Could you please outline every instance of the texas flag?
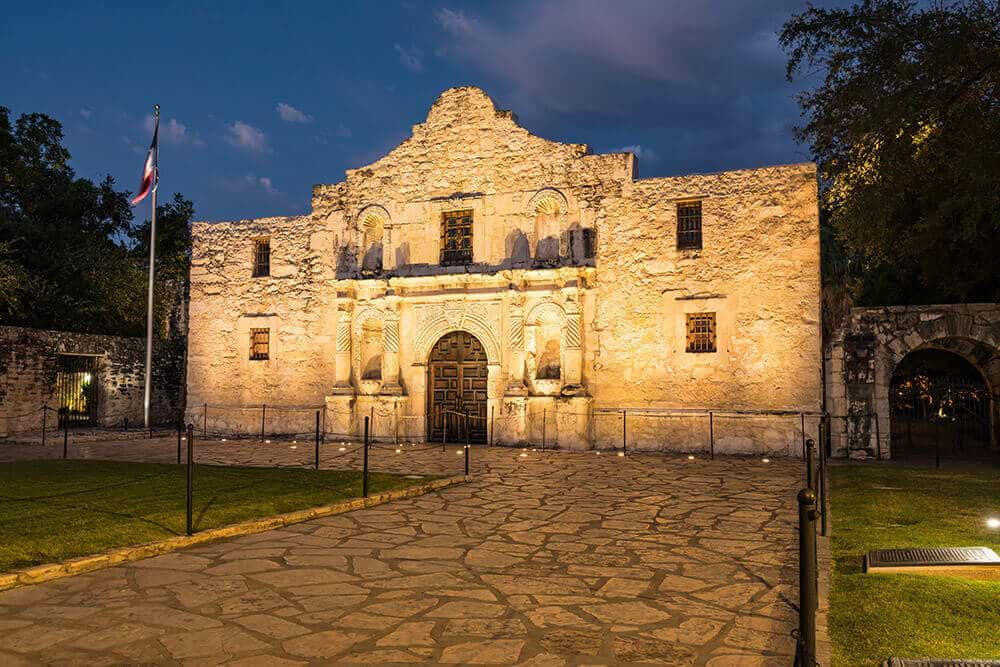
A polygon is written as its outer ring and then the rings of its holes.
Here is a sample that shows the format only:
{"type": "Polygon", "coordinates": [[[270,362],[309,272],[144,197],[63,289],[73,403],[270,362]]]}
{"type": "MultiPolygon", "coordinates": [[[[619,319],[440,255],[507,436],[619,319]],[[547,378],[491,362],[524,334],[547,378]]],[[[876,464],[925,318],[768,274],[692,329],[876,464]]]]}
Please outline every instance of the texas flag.
{"type": "Polygon", "coordinates": [[[157,164],[159,112],[155,116],[154,135],[144,165],[142,178],[137,195],[131,200],[132,205],[136,205],[146,197],[150,192],[156,188],[158,180],[157,164]]]}

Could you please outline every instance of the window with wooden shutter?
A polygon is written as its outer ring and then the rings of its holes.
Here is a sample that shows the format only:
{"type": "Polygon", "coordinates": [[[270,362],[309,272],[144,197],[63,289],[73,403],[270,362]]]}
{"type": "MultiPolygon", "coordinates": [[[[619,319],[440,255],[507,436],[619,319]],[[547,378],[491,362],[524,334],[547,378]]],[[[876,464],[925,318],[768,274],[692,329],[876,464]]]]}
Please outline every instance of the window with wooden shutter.
{"type": "Polygon", "coordinates": [[[250,360],[269,360],[269,328],[252,328],[250,331],[250,360]]]}
{"type": "Polygon", "coordinates": [[[253,277],[265,277],[270,275],[270,247],[269,238],[260,238],[254,240],[254,254],[253,277]]]}
{"type": "Polygon", "coordinates": [[[468,264],[472,262],[473,220],[473,213],[470,209],[462,211],[444,212],[441,226],[440,249],[440,265],[457,265],[468,264]]]}

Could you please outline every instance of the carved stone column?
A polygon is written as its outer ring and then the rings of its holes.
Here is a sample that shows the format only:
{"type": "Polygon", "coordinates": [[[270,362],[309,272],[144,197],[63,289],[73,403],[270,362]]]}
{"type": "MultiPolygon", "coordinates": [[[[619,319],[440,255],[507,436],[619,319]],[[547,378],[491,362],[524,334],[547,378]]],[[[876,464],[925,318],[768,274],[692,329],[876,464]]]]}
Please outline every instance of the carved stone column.
{"type": "Polygon", "coordinates": [[[389,302],[389,312],[384,323],[383,332],[383,358],[382,375],[383,381],[381,389],[381,394],[399,395],[403,393],[399,380],[399,325],[398,300],[392,298],[389,302]]]}
{"type": "Polygon", "coordinates": [[[568,287],[563,290],[565,301],[566,318],[563,339],[564,344],[563,395],[577,395],[586,393],[581,384],[582,380],[582,352],[581,343],[582,333],[581,329],[582,323],[580,297],[580,290],[576,287],[568,287]]]}
{"type": "Polygon", "coordinates": [[[352,369],[351,364],[352,355],[351,350],[352,339],[351,322],[353,303],[342,300],[338,308],[336,330],[335,367],[335,382],[332,390],[332,394],[354,394],[354,390],[351,384],[352,369]]]}
{"type": "Polygon", "coordinates": [[[509,357],[508,382],[505,395],[510,396],[527,396],[528,390],[524,383],[525,365],[525,334],[523,304],[525,299],[523,294],[512,290],[510,294],[508,316],[509,328],[508,337],[509,357]]]}

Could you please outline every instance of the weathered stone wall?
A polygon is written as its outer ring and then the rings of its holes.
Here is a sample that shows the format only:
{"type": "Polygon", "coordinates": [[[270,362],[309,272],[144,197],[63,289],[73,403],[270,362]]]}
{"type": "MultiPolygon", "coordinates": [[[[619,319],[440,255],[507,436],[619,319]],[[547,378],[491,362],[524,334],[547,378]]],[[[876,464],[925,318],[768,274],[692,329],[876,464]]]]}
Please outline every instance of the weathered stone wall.
{"type": "MultiPolygon", "coordinates": [[[[98,424],[104,426],[120,426],[126,418],[135,426],[143,423],[145,339],[10,327],[0,327],[0,435],[8,435],[42,428],[42,406],[46,405],[53,410],[48,413],[47,425],[54,429],[58,407],[57,378],[60,354],[77,354],[97,357],[98,424]]],[[[154,343],[154,373],[151,417],[155,424],[175,423],[184,404],[183,341],[171,338],[154,343]]]]}
{"type": "MultiPolygon", "coordinates": [[[[436,341],[449,331],[464,330],[477,336],[489,356],[488,405],[499,442],[540,441],[578,447],[604,443],[590,415],[595,408],[696,409],[814,412],[820,410],[819,245],[816,181],[812,164],[637,181],[632,154],[593,155],[585,145],[556,143],[533,136],[477,88],[446,90],[408,140],[371,166],[349,171],[343,183],[314,186],[311,215],[195,225],[189,358],[189,413],[218,404],[218,424],[253,432],[250,421],[241,426],[238,405],[324,406],[327,432],[357,434],[374,406],[377,429],[418,438],[426,427],[428,354],[436,341]],[[460,209],[473,211],[473,262],[467,266],[438,266],[442,214],[460,209]],[[710,354],[684,353],[685,312],[717,312],[718,352],[710,354]],[[703,250],[676,250],[676,202],[699,198],[703,208],[703,250]],[[254,237],[270,236],[272,276],[250,278],[254,237]],[[249,361],[249,329],[260,326],[271,329],[272,353],[268,362],[249,361]],[[366,379],[375,346],[381,354],[380,379],[366,379]],[[554,379],[539,370],[559,366],[554,379]]],[[[747,419],[719,439],[733,451],[782,451],[799,443],[798,418],[747,419]]],[[[664,440],[655,428],[636,431],[636,445],[694,449],[702,440],[697,427],[664,440]]]]}
{"type": "Polygon", "coordinates": [[[941,305],[853,308],[849,317],[828,342],[824,351],[826,371],[826,410],[831,414],[831,442],[835,455],[891,457],[891,420],[889,394],[893,372],[901,360],[911,352],[923,349],[942,349],[957,353],[981,371],[993,393],[993,424],[1000,421],[1000,304],[945,304],[941,305]]]}

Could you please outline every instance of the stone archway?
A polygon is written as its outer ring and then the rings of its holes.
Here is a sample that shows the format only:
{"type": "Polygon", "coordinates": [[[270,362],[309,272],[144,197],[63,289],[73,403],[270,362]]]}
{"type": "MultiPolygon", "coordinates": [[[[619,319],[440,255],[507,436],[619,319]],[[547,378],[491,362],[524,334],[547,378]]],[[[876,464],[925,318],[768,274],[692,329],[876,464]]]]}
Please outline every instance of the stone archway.
{"type": "Polygon", "coordinates": [[[464,430],[468,424],[468,441],[476,443],[486,443],[487,407],[487,393],[489,374],[487,354],[481,342],[473,335],[464,331],[454,331],[441,337],[432,348],[427,363],[427,413],[429,417],[430,438],[436,441],[450,439],[460,441],[465,439],[464,430]]]}
{"type": "Polygon", "coordinates": [[[983,459],[1000,454],[991,444],[995,439],[992,434],[992,391],[981,370],[962,355],[942,347],[927,346],[906,354],[893,370],[889,391],[890,447],[893,457],[899,459],[922,458],[956,458],[983,459]]]}

